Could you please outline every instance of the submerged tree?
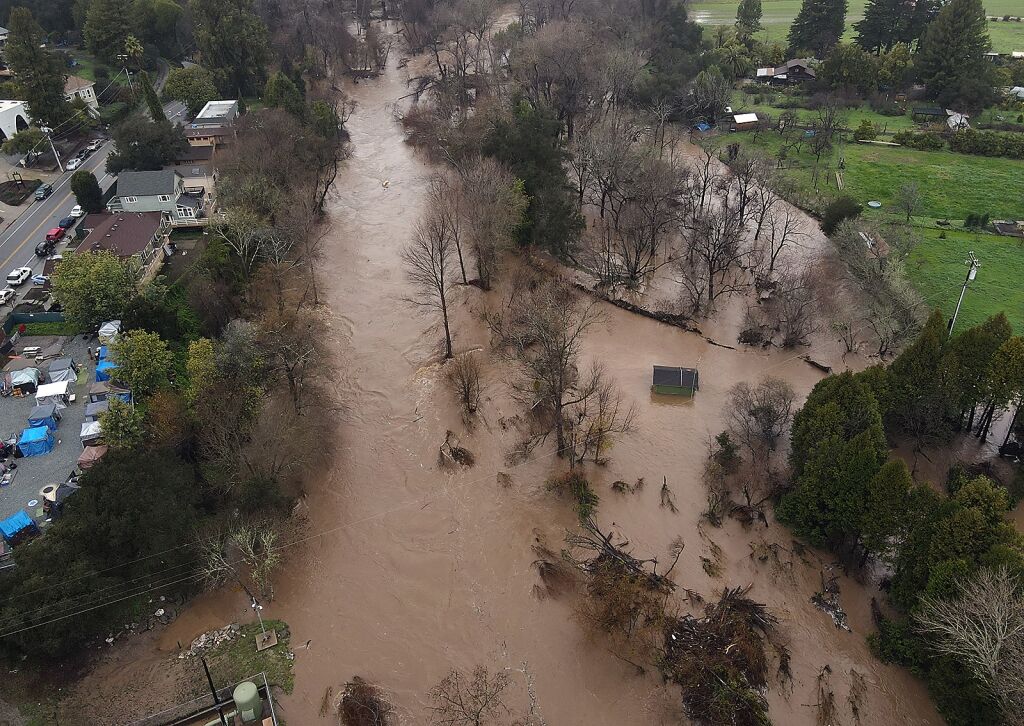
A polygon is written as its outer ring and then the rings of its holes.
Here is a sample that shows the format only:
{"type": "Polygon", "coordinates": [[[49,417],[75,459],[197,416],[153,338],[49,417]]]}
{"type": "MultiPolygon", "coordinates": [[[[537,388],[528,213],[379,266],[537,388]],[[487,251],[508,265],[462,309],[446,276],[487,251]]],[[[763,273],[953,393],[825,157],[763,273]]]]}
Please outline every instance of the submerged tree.
{"type": "Polygon", "coordinates": [[[420,294],[410,299],[411,303],[424,309],[441,313],[445,339],[445,359],[453,356],[451,327],[449,317],[449,293],[456,280],[456,249],[452,235],[441,210],[435,209],[427,210],[426,215],[417,225],[412,240],[402,252],[402,258],[410,281],[420,294]]]}

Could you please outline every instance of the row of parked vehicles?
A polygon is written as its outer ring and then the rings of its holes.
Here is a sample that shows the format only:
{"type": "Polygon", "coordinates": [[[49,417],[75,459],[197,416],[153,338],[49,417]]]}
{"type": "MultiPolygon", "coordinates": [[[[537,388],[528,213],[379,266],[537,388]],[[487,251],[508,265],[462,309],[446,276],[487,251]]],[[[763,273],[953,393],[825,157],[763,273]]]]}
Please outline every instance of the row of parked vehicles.
{"type": "MultiPolygon", "coordinates": [[[[105,143],[105,139],[96,139],[80,150],[76,156],[67,161],[65,168],[68,171],[74,171],[78,169],[85,160],[105,143]]],[[[53,186],[50,184],[43,184],[35,191],[34,198],[37,201],[42,201],[49,197],[53,192],[53,186]]]]}

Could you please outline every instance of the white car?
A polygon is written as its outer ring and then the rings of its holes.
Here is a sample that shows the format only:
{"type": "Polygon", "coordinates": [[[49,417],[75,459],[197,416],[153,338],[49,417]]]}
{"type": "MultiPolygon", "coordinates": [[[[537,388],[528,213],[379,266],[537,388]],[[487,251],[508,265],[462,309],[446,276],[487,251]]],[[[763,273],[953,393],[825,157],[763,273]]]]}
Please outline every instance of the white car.
{"type": "Polygon", "coordinates": [[[5,305],[11,302],[16,293],[16,291],[10,288],[0,290],[0,305],[5,305]]]}
{"type": "Polygon", "coordinates": [[[79,168],[82,163],[82,159],[78,158],[73,158],[67,162],[66,167],[66,171],[73,171],[79,168]]]}
{"type": "Polygon", "coordinates": [[[86,148],[90,151],[94,152],[101,148],[103,144],[103,140],[98,139],[91,142],[86,148]]]}
{"type": "Polygon", "coordinates": [[[68,216],[72,217],[76,219],[83,217],[85,213],[83,209],[80,205],[75,205],[70,212],[68,216]]]}
{"type": "Polygon", "coordinates": [[[12,270],[6,278],[7,284],[13,287],[19,286],[28,280],[33,274],[32,268],[28,267],[20,267],[12,270]]]}

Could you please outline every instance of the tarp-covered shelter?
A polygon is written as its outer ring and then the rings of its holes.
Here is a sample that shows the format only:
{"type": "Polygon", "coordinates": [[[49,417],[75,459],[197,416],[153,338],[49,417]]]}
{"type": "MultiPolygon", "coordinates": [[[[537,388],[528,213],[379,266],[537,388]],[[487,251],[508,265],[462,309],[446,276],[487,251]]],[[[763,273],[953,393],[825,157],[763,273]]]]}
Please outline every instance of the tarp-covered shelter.
{"type": "Polygon", "coordinates": [[[105,400],[86,404],[85,411],[85,419],[88,421],[97,421],[102,413],[106,412],[109,408],[109,402],[105,400]]]}
{"type": "Polygon", "coordinates": [[[119,398],[127,402],[131,402],[131,394],[130,390],[121,388],[108,381],[100,381],[91,385],[88,393],[89,401],[94,402],[105,401],[111,398],[119,398]]]}
{"type": "Polygon", "coordinates": [[[655,365],[653,369],[653,375],[652,390],[656,393],[674,395],[686,395],[692,397],[699,388],[699,375],[697,369],[687,368],[659,366],[655,365]]]}
{"type": "Polygon", "coordinates": [[[24,429],[18,442],[18,448],[25,457],[44,455],[50,452],[54,445],[54,441],[53,432],[46,426],[37,426],[24,429]]]}
{"type": "Polygon", "coordinates": [[[87,446],[78,458],[77,462],[78,468],[84,470],[89,468],[102,458],[107,452],[109,448],[105,445],[95,445],[93,446],[87,446]]]}
{"type": "Polygon", "coordinates": [[[115,320],[113,321],[104,322],[100,327],[98,333],[98,337],[101,343],[108,345],[115,340],[121,329],[121,320],[115,320]]]}
{"type": "Polygon", "coordinates": [[[51,403],[45,403],[34,407],[29,414],[28,418],[28,422],[31,427],[45,426],[52,431],[57,429],[60,413],[56,406],[51,403]]]}
{"type": "Polygon", "coordinates": [[[26,536],[33,534],[38,532],[38,528],[34,522],[24,510],[20,510],[7,519],[0,521],[0,534],[7,543],[15,544],[26,536]]]}
{"type": "Polygon", "coordinates": [[[102,345],[98,348],[97,357],[98,360],[102,360],[107,359],[109,355],[109,351],[107,345],[102,345]]]}
{"type": "Polygon", "coordinates": [[[112,361],[103,358],[97,365],[95,371],[95,377],[97,382],[110,381],[117,367],[112,361]]]}
{"type": "Polygon", "coordinates": [[[79,485],[68,481],[54,487],[45,493],[43,493],[43,510],[46,515],[50,517],[54,517],[59,516],[66,500],[80,489],[79,485]]]}
{"type": "Polygon", "coordinates": [[[48,369],[48,377],[50,382],[72,381],[76,381],[78,376],[78,367],[71,357],[64,357],[53,360],[48,369]]]}
{"type": "Polygon", "coordinates": [[[9,360],[3,368],[3,372],[7,373],[31,367],[38,367],[38,361],[33,357],[16,357],[9,360]]]}
{"type": "Polygon", "coordinates": [[[60,381],[62,382],[50,383],[41,386],[37,389],[35,397],[38,405],[46,403],[52,403],[56,405],[58,409],[66,408],[70,403],[70,397],[72,389],[72,383],[69,381],[60,381]]]}
{"type": "Polygon", "coordinates": [[[102,428],[99,421],[86,421],[81,424],[80,438],[84,446],[89,446],[98,444],[102,436],[102,428]]]}
{"type": "Polygon", "coordinates": [[[14,371],[9,374],[12,388],[20,390],[23,394],[34,393],[37,389],[42,378],[42,374],[38,368],[31,367],[27,367],[14,371]]]}

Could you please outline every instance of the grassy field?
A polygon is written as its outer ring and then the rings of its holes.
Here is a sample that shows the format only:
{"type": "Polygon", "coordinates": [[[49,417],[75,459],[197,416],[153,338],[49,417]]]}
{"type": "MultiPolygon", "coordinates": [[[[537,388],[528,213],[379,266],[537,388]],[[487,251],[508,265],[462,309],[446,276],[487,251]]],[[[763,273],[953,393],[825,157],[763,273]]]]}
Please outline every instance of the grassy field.
{"type": "MultiPolygon", "coordinates": [[[[762,23],[765,29],[758,35],[758,39],[767,42],[784,42],[790,25],[800,9],[801,0],[763,0],[763,12],[762,23]]],[[[697,22],[711,26],[733,24],[738,0],[699,0],[690,5],[690,14],[697,22]]],[[[1024,49],[1024,22],[989,22],[989,30],[994,50],[1001,52],[1024,49]]],[[[1024,13],[1020,0],[985,0],[986,15],[1000,17],[1005,14],[1020,15],[1024,13]]],[[[855,34],[852,25],[863,17],[865,0],[849,0],[845,39],[852,40],[855,34]]]]}
{"type": "Polygon", "coordinates": [[[987,234],[976,234],[960,231],[941,231],[937,229],[920,229],[916,231],[924,237],[910,254],[907,266],[908,273],[912,281],[931,307],[940,307],[948,318],[953,312],[967,269],[964,262],[968,251],[974,251],[982,263],[977,277],[968,290],[957,323],[957,329],[961,331],[1001,311],[1005,312],[1017,334],[1024,333],[1024,288],[1018,283],[1024,274],[1024,248],[1016,239],[987,234]]]}

